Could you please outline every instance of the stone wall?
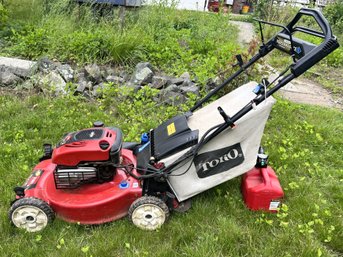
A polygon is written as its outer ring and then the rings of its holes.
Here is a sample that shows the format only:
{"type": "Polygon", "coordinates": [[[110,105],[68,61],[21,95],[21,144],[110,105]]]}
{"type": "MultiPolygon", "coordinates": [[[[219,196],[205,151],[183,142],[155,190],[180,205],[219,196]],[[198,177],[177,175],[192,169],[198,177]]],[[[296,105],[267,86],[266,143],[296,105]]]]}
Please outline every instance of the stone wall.
{"type": "MultiPolygon", "coordinates": [[[[68,64],[63,64],[49,60],[48,58],[42,58],[36,62],[12,58],[0,57],[0,87],[13,88],[23,90],[36,89],[52,92],[56,95],[70,93],[70,88],[75,88],[74,95],[82,95],[89,98],[96,97],[101,97],[101,90],[105,84],[124,86],[133,88],[137,90],[144,86],[155,88],[160,90],[159,95],[159,100],[172,104],[180,104],[185,102],[189,94],[199,95],[199,86],[195,78],[193,80],[188,72],[183,73],[180,77],[176,77],[165,75],[160,72],[148,62],[138,63],[133,71],[129,72],[122,67],[102,66],[95,64],[90,64],[80,68],[75,68],[68,64]]],[[[210,79],[206,87],[207,91],[213,89],[217,84],[210,79]]]]}

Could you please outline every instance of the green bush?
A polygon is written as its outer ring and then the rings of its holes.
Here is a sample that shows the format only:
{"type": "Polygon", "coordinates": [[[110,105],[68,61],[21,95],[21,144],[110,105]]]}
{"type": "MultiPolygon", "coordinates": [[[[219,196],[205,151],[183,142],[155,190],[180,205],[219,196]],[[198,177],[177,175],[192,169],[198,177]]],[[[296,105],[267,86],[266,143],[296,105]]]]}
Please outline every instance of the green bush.
{"type": "Polygon", "coordinates": [[[333,3],[328,5],[324,8],[323,12],[325,16],[328,20],[336,33],[342,35],[343,33],[343,0],[337,0],[337,1],[333,3]]]}
{"type": "Polygon", "coordinates": [[[165,15],[153,12],[155,16],[151,15],[148,20],[142,19],[141,22],[149,24],[147,34],[153,37],[147,37],[146,50],[146,59],[158,66],[169,72],[178,74],[187,71],[194,73],[200,81],[204,82],[209,77],[221,70],[224,70],[228,62],[230,62],[235,53],[239,51],[235,36],[236,29],[228,24],[226,16],[195,12],[174,10],[170,12],[166,9],[165,15]]]}
{"type": "Polygon", "coordinates": [[[279,4],[271,0],[260,0],[256,6],[254,14],[254,16],[260,19],[270,21],[276,22],[282,24],[283,24],[290,21],[294,16],[298,10],[300,8],[293,7],[289,5],[285,6],[279,6],[279,4]]]}
{"type": "Polygon", "coordinates": [[[337,49],[332,53],[328,56],[327,55],[326,61],[329,66],[338,67],[342,67],[343,65],[343,51],[341,47],[337,49]]]}
{"type": "Polygon", "coordinates": [[[25,24],[29,24],[40,21],[44,15],[44,11],[47,3],[52,1],[42,0],[4,0],[3,3],[8,12],[9,21],[13,24],[18,24],[16,23],[25,24]]]}
{"type": "Polygon", "coordinates": [[[0,28],[4,26],[7,22],[8,18],[8,12],[3,5],[3,4],[0,3],[0,28]]]}
{"type": "Polygon", "coordinates": [[[25,29],[19,32],[12,30],[12,46],[10,51],[16,55],[24,56],[31,59],[35,59],[47,53],[49,49],[49,45],[48,34],[44,28],[40,28],[26,27],[25,29]]]}

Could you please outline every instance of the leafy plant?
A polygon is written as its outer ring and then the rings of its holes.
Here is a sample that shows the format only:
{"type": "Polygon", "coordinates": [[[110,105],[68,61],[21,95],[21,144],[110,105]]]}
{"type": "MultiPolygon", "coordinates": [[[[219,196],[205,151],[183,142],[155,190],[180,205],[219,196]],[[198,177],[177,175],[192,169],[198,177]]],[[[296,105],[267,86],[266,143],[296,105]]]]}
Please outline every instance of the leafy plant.
{"type": "Polygon", "coordinates": [[[27,31],[18,32],[12,29],[13,37],[16,39],[12,43],[11,51],[17,53],[18,55],[25,56],[31,59],[35,59],[45,54],[49,49],[49,43],[46,29],[41,28],[37,29],[32,27],[27,31]],[[26,50],[30,49],[30,51],[26,50]]]}
{"type": "Polygon", "coordinates": [[[331,25],[334,29],[335,32],[341,35],[343,34],[343,2],[342,0],[338,0],[329,4],[324,8],[323,12],[325,16],[328,20],[331,25]]]}
{"type": "Polygon", "coordinates": [[[0,4],[0,28],[1,28],[7,23],[8,17],[8,12],[5,8],[1,2],[0,4]]]}

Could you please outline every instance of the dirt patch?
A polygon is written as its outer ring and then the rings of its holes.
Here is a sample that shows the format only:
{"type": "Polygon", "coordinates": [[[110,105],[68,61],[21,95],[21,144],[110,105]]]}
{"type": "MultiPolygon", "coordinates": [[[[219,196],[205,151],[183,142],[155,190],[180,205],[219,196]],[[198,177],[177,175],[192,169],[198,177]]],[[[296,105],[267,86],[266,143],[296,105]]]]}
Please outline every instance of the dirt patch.
{"type": "Polygon", "coordinates": [[[254,28],[252,23],[237,21],[229,21],[229,23],[238,27],[239,31],[238,35],[238,39],[237,39],[240,44],[244,46],[245,45],[249,44],[251,40],[255,37],[254,28]]]}
{"type": "Polygon", "coordinates": [[[314,82],[307,79],[296,79],[289,83],[285,87],[280,90],[280,94],[285,98],[291,101],[299,103],[303,103],[322,106],[329,107],[339,108],[339,109],[343,110],[343,104],[342,99],[338,98],[339,99],[334,99],[329,91],[325,89],[320,85],[314,82]]]}

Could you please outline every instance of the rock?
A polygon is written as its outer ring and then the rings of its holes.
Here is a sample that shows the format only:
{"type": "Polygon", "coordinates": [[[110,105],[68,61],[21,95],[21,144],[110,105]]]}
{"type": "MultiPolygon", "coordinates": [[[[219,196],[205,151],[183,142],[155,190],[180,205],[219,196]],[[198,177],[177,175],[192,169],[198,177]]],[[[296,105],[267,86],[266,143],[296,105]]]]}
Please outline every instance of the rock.
{"type": "Polygon", "coordinates": [[[189,79],[185,79],[183,83],[181,85],[182,87],[186,87],[195,85],[195,83],[194,83],[189,79]]]}
{"type": "Polygon", "coordinates": [[[182,93],[188,95],[186,94],[190,93],[194,94],[198,96],[200,95],[199,91],[199,87],[194,84],[194,85],[185,86],[181,86],[180,89],[182,93]]]}
{"type": "Polygon", "coordinates": [[[190,79],[190,74],[188,72],[184,72],[180,77],[181,78],[190,80],[191,78],[190,79]]]}
{"type": "Polygon", "coordinates": [[[112,75],[108,76],[107,75],[106,80],[107,82],[111,82],[115,84],[122,84],[126,81],[121,77],[112,75]]]}
{"type": "Polygon", "coordinates": [[[14,86],[20,82],[22,81],[21,78],[12,73],[9,69],[4,66],[1,66],[0,69],[0,86],[14,86]]]}
{"type": "Polygon", "coordinates": [[[136,71],[133,76],[133,83],[137,85],[144,85],[148,84],[152,82],[152,79],[154,75],[153,71],[150,68],[146,67],[140,70],[136,70],[136,71]]]}
{"type": "Polygon", "coordinates": [[[181,85],[185,80],[186,79],[179,77],[181,78],[175,78],[171,79],[171,83],[170,81],[171,84],[181,85]]]}
{"type": "Polygon", "coordinates": [[[138,85],[134,87],[134,93],[137,93],[141,88],[142,90],[142,86],[138,85]]]}
{"type": "Polygon", "coordinates": [[[151,64],[147,62],[141,62],[143,63],[138,63],[136,66],[135,71],[133,75],[129,84],[134,84],[130,86],[136,85],[140,85],[141,86],[146,85],[152,82],[152,77],[153,79],[154,73],[153,68],[151,64]]]}
{"type": "Polygon", "coordinates": [[[223,79],[218,76],[216,76],[213,81],[216,85],[219,85],[223,83],[223,79]]]}
{"type": "Polygon", "coordinates": [[[159,100],[168,104],[173,105],[179,105],[185,103],[187,99],[181,92],[181,88],[174,84],[172,84],[167,87],[167,88],[160,90],[159,96],[159,100]]]}
{"type": "Polygon", "coordinates": [[[85,75],[86,72],[83,70],[79,71],[75,76],[75,80],[79,82],[76,83],[80,86],[80,89],[85,88],[85,90],[92,90],[93,86],[92,82],[87,80],[86,76],[85,75]]]}
{"type": "Polygon", "coordinates": [[[67,83],[70,82],[72,82],[74,79],[74,71],[70,65],[66,64],[64,65],[58,66],[57,69],[58,72],[67,83]]]}
{"type": "Polygon", "coordinates": [[[91,92],[93,96],[97,98],[102,97],[103,93],[103,90],[105,86],[104,83],[100,83],[100,84],[94,86],[91,92]]]}
{"type": "Polygon", "coordinates": [[[157,75],[153,76],[152,80],[151,87],[158,89],[164,88],[164,87],[168,86],[171,82],[171,78],[166,76],[155,76],[157,75]]]}
{"type": "Polygon", "coordinates": [[[82,94],[83,97],[90,99],[92,98],[92,96],[89,91],[84,91],[82,94]]]}
{"type": "Polygon", "coordinates": [[[148,62],[140,62],[142,63],[138,63],[135,68],[136,73],[137,72],[144,69],[144,68],[148,68],[153,71],[154,71],[154,69],[152,65],[148,62]]]}
{"type": "Polygon", "coordinates": [[[93,85],[92,82],[88,81],[86,87],[87,90],[92,90],[93,89],[93,85]]]}
{"type": "Polygon", "coordinates": [[[51,71],[55,69],[56,67],[55,63],[50,60],[46,57],[44,57],[40,59],[37,62],[37,66],[38,70],[46,74],[47,74],[51,71]]]}
{"type": "Polygon", "coordinates": [[[181,92],[180,87],[176,86],[178,85],[172,84],[168,86],[168,87],[162,90],[165,92],[181,92]]]}
{"type": "Polygon", "coordinates": [[[217,87],[217,85],[211,77],[210,80],[209,78],[206,84],[205,89],[207,92],[208,92],[212,90],[217,87]]]}
{"type": "Polygon", "coordinates": [[[87,88],[87,83],[86,81],[82,81],[77,84],[78,85],[74,93],[74,95],[79,95],[84,93],[84,92],[87,88]]]}
{"type": "MultiPolygon", "coordinates": [[[[127,81],[124,85],[128,87],[133,88],[137,87],[137,86],[132,80],[128,80],[130,81],[127,81]]],[[[139,85],[138,85],[139,87],[141,86],[139,85]]]]}
{"type": "Polygon", "coordinates": [[[3,66],[7,68],[15,75],[22,78],[26,78],[31,76],[34,72],[36,66],[36,62],[24,60],[19,59],[15,58],[0,57],[0,66],[3,66]]]}
{"type": "Polygon", "coordinates": [[[124,70],[122,71],[120,71],[119,76],[125,80],[123,81],[127,81],[130,80],[130,74],[129,74],[124,70]]]}
{"type": "Polygon", "coordinates": [[[34,85],[33,81],[29,80],[27,80],[22,83],[16,86],[15,89],[16,91],[25,90],[30,90],[34,89],[34,85]]]}
{"type": "Polygon", "coordinates": [[[161,89],[159,100],[170,105],[179,105],[185,103],[187,100],[187,98],[182,94],[178,92],[170,91],[163,89],[162,91],[161,89]]]}
{"type": "Polygon", "coordinates": [[[85,71],[86,78],[96,83],[100,83],[102,78],[100,67],[96,64],[89,64],[91,65],[87,65],[84,67],[85,71]]]}
{"type": "Polygon", "coordinates": [[[85,70],[81,69],[83,70],[78,70],[80,71],[76,72],[75,76],[75,80],[79,82],[83,81],[87,81],[85,73],[85,70]]]}
{"type": "Polygon", "coordinates": [[[103,68],[102,66],[101,72],[103,77],[105,78],[109,76],[115,76],[116,74],[116,70],[113,68],[108,66],[104,66],[103,68]]]}
{"type": "Polygon", "coordinates": [[[61,94],[66,94],[66,83],[62,77],[55,71],[52,71],[40,79],[39,84],[40,87],[47,89],[53,90],[57,95],[63,93],[61,94]]]}

